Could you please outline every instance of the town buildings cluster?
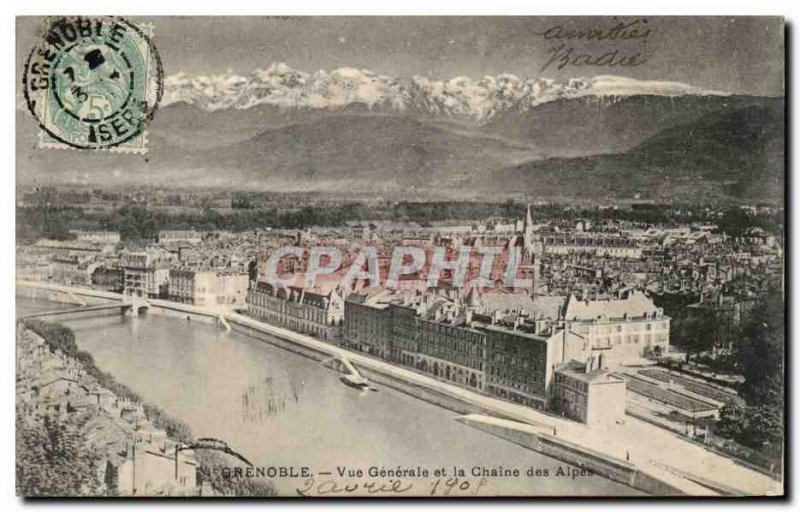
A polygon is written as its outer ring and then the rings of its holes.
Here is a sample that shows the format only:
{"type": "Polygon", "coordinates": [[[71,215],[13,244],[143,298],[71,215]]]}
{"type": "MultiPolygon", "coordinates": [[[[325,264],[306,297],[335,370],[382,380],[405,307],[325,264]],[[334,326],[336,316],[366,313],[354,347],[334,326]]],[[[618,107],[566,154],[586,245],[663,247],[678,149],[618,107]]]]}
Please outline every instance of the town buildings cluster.
{"type": "Polygon", "coordinates": [[[56,282],[62,284],[91,287],[143,298],[157,298],[201,306],[235,307],[244,305],[248,284],[248,263],[257,256],[258,246],[244,238],[226,233],[200,233],[194,230],[160,231],[158,238],[146,247],[120,248],[119,235],[115,238],[104,232],[75,232],[76,239],[65,241],[41,240],[32,245],[20,249],[17,275],[19,279],[56,282]]]}
{"type": "Polygon", "coordinates": [[[625,382],[609,375],[621,365],[639,363],[647,355],[668,353],[670,319],[640,291],[630,291],[615,299],[585,300],[576,297],[534,296],[497,289],[482,293],[472,287],[467,293],[432,291],[427,292],[368,290],[350,295],[345,301],[343,345],[478,391],[543,410],[553,408],[582,421],[594,421],[599,417],[593,407],[603,408],[605,421],[620,420],[624,414],[625,382]],[[602,390],[611,389],[610,382],[621,385],[623,399],[612,409],[602,397],[591,403],[587,397],[604,395],[595,385],[603,384],[602,390]],[[581,396],[567,391],[568,375],[575,377],[577,367],[582,367],[581,396]]]}
{"type": "Polygon", "coordinates": [[[358,222],[339,228],[313,228],[301,231],[267,229],[236,233],[224,232],[164,231],[146,247],[128,247],[107,233],[76,233],[75,241],[42,240],[19,249],[18,278],[88,286],[146,298],[161,298],[189,304],[246,310],[253,317],[381,358],[480,392],[541,409],[551,409],[588,423],[618,421],[624,408],[625,382],[614,373],[620,367],[669,353],[671,317],[655,304],[677,296],[690,312],[709,308],[738,319],[763,292],[781,280],[783,248],[775,236],[753,227],[743,236],[731,237],[710,223],[662,226],[626,221],[592,222],[586,219],[533,222],[530,207],[524,219],[460,223],[358,222]],[[386,286],[395,247],[414,247],[425,253],[425,264],[386,286]],[[310,252],[319,246],[335,248],[343,257],[339,269],[306,282],[310,252]],[[345,279],[347,269],[360,264],[365,247],[374,252],[380,281],[345,279]],[[290,286],[278,286],[268,278],[267,262],[276,250],[289,244],[306,250],[279,259],[277,274],[295,278],[290,286]],[[453,265],[436,268],[430,264],[442,247],[445,261],[454,262],[465,250],[470,254],[463,268],[453,265]],[[514,287],[505,276],[513,254],[519,254],[514,276],[531,283],[529,287],[514,287]]]}
{"type": "MultiPolygon", "coordinates": [[[[623,364],[640,361],[643,356],[665,354],[669,347],[669,320],[640,289],[619,290],[618,297],[592,300],[574,295],[546,295],[537,293],[539,259],[546,253],[529,212],[520,226],[501,236],[491,232],[466,236],[437,236],[432,240],[401,240],[400,244],[414,244],[426,251],[443,243],[453,256],[465,247],[497,247],[501,250],[491,262],[503,269],[509,248],[521,247],[523,260],[516,271],[533,282],[532,288],[507,287],[502,279],[470,287],[454,286],[456,269],[444,269],[436,287],[430,287],[431,264],[409,274],[396,286],[357,281],[351,286],[342,286],[343,273],[326,276],[329,290],[306,290],[299,286],[282,288],[257,279],[248,294],[249,313],[266,321],[339,342],[344,346],[482,392],[542,410],[554,408],[583,422],[620,421],[624,413],[625,381],[610,375],[610,371],[623,364]],[[609,396],[624,397],[610,406],[609,396]]],[[[464,268],[469,283],[479,276],[483,261],[468,260],[464,268]]],[[[309,268],[303,255],[282,269],[300,273],[309,268]]],[[[383,276],[388,264],[388,256],[377,260],[383,276]]],[[[360,234],[371,239],[369,231],[360,234]]]]}

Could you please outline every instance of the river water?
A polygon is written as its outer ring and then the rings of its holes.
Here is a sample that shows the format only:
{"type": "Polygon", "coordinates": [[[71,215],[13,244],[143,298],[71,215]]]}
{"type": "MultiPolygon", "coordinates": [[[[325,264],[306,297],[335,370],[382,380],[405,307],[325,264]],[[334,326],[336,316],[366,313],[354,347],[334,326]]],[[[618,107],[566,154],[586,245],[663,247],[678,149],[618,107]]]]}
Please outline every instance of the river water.
{"type": "MultiPolygon", "coordinates": [[[[473,489],[480,478],[469,478],[472,467],[519,469],[519,478],[488,478],[480,490],[480,495],[635,495],[639,492],[598,476],[558,476],[559,468],[570,469],[566,464],[454,421],[456,413],[380,385],[377,392],[355,390],[342,384],[337,373],[316,362],[242,334],[224,331],[210,325],[154,315],[136,317],[108,316],[64,322],[75,331],[77,346],[92,353],[98,366],[151,402],[191,426],[194,436],[220,438],[258,467],[309,467],[321,481],[320,471],[337,475],[337,467],[360,468],[366,472],[371,466],[390,468],[420,466],[431,471],[444,466],[452,477],[454,466],[465,469],[473,489]],[[526,476],[530,467],[549,476],[526,476]]],[[[18,315],[64,307],[55,303],[17,297],[18,315]]],[[[308,482],[304,479],[277,479],[272,480],[282,495],[293,495],[308,482]]],[[[406,494],[428,494],[437,479],[432,478],[413,480],[414,488],[406,494]]]]}

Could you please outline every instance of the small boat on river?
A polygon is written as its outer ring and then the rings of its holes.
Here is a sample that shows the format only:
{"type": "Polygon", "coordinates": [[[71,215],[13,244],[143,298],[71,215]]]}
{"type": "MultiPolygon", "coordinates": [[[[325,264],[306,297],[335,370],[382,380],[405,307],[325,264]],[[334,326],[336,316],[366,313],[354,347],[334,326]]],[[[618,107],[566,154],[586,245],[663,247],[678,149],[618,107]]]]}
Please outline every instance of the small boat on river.
{"type": "Polygon", "coordinates": [[[344,384],[357,389],[369,389],[369,381],[360,375],[356,374],[346,374],[339,377],[344,384]]]}

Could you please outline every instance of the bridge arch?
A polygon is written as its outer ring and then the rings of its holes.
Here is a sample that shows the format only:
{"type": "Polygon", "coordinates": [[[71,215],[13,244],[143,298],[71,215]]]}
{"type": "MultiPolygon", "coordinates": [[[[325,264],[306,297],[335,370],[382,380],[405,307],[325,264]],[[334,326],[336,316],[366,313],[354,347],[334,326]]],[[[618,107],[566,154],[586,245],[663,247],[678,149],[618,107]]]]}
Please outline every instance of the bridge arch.
{"type": "Polygon", "coordinates": [[[131,296],[124,301],[129,307],[128,314],[132,316],[137,316],[145,314],[149,310],[151,306],[145,299],[133,296],[131,296]]]}

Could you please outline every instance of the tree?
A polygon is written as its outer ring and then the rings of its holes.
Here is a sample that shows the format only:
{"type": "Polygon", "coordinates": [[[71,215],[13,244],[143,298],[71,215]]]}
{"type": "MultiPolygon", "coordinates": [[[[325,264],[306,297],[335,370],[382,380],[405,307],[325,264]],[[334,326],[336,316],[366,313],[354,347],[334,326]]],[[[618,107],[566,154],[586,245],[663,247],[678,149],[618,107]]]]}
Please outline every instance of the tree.
{"type": "Polygon", "coordinates": [[[717,222],[720,229],[727,234],[734,237],[739,237],[744,235],[748,228],[750,228],[753,224],[753,218],[745,211],[740,208],[732,207],[725,211],[722,217],[717,222]]]}
{"type": "Polygon", "coordinates": [[[253,282],[257,281],[258,275],[258,263],[256,259],[254,259],[248,262],[248,270],[249,282],[253,282]]]}
{"type": "Polygon", "coordinates": [[[766,293],[763,300],[757,305],[742,327],[740,341],[736,355],[745,380],[741,388],[742,395],[749,405],[755,406],[768,405],[783,406],[784,305],[781,291],[771,290],[766,293]]]}
{"type": "Polygon", "coordinates": [[[727,406],[722,410],[718,430],[721,435],[732,438],[741,443],[756,449],[762,449],[767,442],[777,454],[783,443],[783,412],[784,380],[783,376],[784,308],[782,293],[778,290],[769,290],[742,325],[741,333],[735,356],[745,380],[739,389],[748,406],[727,406]]]}
{"type": "Polygon", "coordinates": [[[782,412],[781,408],[774,405],[765,405],[759,407],[751,408],[749,424],[745,436],[745,443],[755,448],[762,448],[765,443],[769,443],[773,451],[780,452],[778,448],[782,446],[783,433],[782,412]]]}
{"type": "Polygon", "coordinates": [[[735,400],[727,403],[720,411],[720,419],[716,426],[716,432],[721,436],[736,440],[741,439],[747,430],[748,426],[747,416],[748,412],[744,404],[741,401],[735,400]]]}
{"type": "Polygon", "coordinates": [[[52,497],[71,497],[96,495],[102,492],[99,474],[99,465],[100,457],[95,448],[88,445],[84,429],[89,416],[69,418],[62,420],[50,417],[38,418],[27,418],[18,408],[16,418],[16,464],[17,492],[23,496],[52,497]]]}
{"type": "Polygon", "coordinates": [[[717,334],[716,330],[717,326],[716,318],[713,311],[701,307],[689,317],[684,319],[677,323],[676,336],[676,341],[686,352],[686,359],[688,363],[692,354],[698,354],[712,349],[717,339],[717,334]]]}
{"type": "Polygon", "coordinates": [[[252,205],[249,194],[242,192],[235,192],[232,197],[231,203],[232,209],[252,209],[252,205]]]}
{"type": "Polygon", "coordinates": [[[133,240],[154,239],[158,234],[159,228],[152,211],[148,210],[144,207],[127,205],[115,212],[110,220],[110,222],[119,233],[123,240],[133,240]]]}

